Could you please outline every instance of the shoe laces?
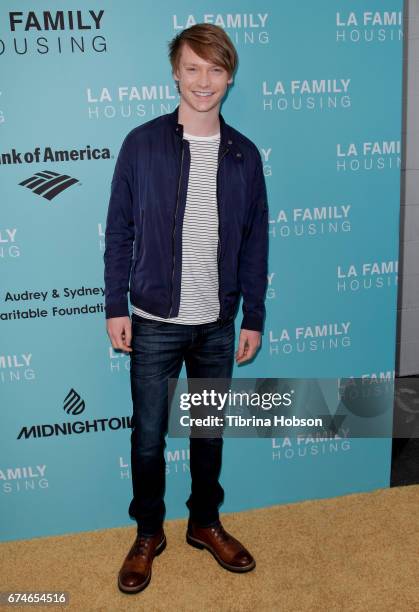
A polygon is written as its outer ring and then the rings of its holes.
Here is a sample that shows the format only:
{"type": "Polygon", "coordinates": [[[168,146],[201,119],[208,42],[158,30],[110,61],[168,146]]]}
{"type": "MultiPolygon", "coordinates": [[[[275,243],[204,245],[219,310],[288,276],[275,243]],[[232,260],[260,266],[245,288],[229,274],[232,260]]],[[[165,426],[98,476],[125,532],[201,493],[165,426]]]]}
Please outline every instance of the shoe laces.
{"type": "Polygon", "coordinates": [[[142,535],[137,537],[129,555],[129,559],[136,556],[140,556],[146,558],[149,552],[151,541],[151,537],[146,536],[142,535]]]}
{"type": "Polygon", "coordinates": [[[229,536],[221,524],[220,526],[215,526],[211,528],[211,530],[214,535],[217,539],[221,541],[225,541],[229,540],[229,536]]]}

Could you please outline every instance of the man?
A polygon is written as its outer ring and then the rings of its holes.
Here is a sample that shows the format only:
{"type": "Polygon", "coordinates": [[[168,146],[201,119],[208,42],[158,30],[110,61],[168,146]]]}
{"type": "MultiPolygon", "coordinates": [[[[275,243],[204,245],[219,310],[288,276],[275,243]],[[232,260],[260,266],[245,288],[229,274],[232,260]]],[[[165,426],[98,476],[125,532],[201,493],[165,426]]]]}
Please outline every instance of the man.
{"type": "MultiPolygon", "coordinates": [[[[163,530],[165,475],[164,451],[168,420],[168,378],[177,378],[184,362],[188,378],[231,378],[234,358],[234,322],[240,293],[243,297],[243,317],[236,359],[238,365],[253,358],[259,348],[265,312],[264,303],[267,275],[267,210],[266,191],[260,154],[252,142],[225,123],[220,113],[220,105],[233,78],[237,63],[237,53],[229,37],[221,28],[208,24],[197,24],[176,36],[169,45],[172,68],[180,96],[179,106],[173,113],[159,117],[132,130],[124,140],[114,172],[106,227],[105,290],[107,329],[113,347],[130,353],[133,409],[131,444],[133,496],[128,513],[138,524],[137,537],[119,572],[118,585],[123,592],[134,593],[143,590],[150,583],[153,558],[164,550],[167,541],[163,530]],[[133,311],[130,320],[127,297],[128,288],[133,311]]],[[[186,503],[189,510],[187,542],[195,547],[209,550],[222,567],[234,572],[245,572],[255,568],[255,560],[239,541],[225,531],[219,519],[218,507],[225,496],[219,481],[223,438],[190,438],[191,495],[186,503]]]]}

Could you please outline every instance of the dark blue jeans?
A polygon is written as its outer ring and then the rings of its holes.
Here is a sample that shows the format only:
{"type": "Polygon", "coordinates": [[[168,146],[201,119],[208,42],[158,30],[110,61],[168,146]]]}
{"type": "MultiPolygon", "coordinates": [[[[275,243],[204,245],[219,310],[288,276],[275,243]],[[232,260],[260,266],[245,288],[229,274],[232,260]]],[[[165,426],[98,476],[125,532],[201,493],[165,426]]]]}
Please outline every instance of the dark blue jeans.
{"type": "MultiPolygon", "coordinates": [[[[233,365],[235,332],[233,320],[199,325],[182,325],[146,319],[133,314],[132,321],[131,386],[133,409],[131,444],[131,464],[133,495],[129,508],[129,515],[137,521],[138,528],[144,535],[154,535],[163,524],[166,509],[164,501],[166,468],[164,453],[168,422],[168,378],[178,378],[184,362],[188,378],[231,378],[233,365]]],[[[223,438],[194,438],[190,437],[190,449],[191,493],[186,503],[191,520],[204,527],[216,523],[219,519],[218,507],[224,499],[224,491],[219,482],[222,460],[223,438]]]]}

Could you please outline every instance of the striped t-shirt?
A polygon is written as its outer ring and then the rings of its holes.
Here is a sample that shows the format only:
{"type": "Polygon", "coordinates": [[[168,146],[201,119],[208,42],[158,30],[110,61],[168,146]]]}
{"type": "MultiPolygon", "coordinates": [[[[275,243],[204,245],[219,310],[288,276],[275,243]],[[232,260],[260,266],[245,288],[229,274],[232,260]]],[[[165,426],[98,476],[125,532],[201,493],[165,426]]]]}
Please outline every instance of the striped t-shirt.
{"type": "Polygon", "coordinates": [[[182,231],[182,265],[180,306],[178,316],[170,318],[163,318],[152,315],[134,306],[132,311],[137,315],[154,320],[182,324],[202,324],[216,321],[219,315],[218,278],[217,252],[218,246],[218,215],[216,185],[220,134],[207,137],[195,136],[184,133],[184,138],[189,141],[191,157],[185,212],[182,231]]]}

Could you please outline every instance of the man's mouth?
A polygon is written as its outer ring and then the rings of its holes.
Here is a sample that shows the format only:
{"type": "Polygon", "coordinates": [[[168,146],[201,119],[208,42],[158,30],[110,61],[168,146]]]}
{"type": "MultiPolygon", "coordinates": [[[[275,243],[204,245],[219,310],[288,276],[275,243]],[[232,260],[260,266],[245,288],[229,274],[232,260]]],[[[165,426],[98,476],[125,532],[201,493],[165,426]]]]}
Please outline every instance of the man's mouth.
{"type": "Polygon", "coordinates": [[[209,96],[213,95],[213,92],[208,92],[194,91],[193,93],[201,97],[209,97],[209,96]]]}

